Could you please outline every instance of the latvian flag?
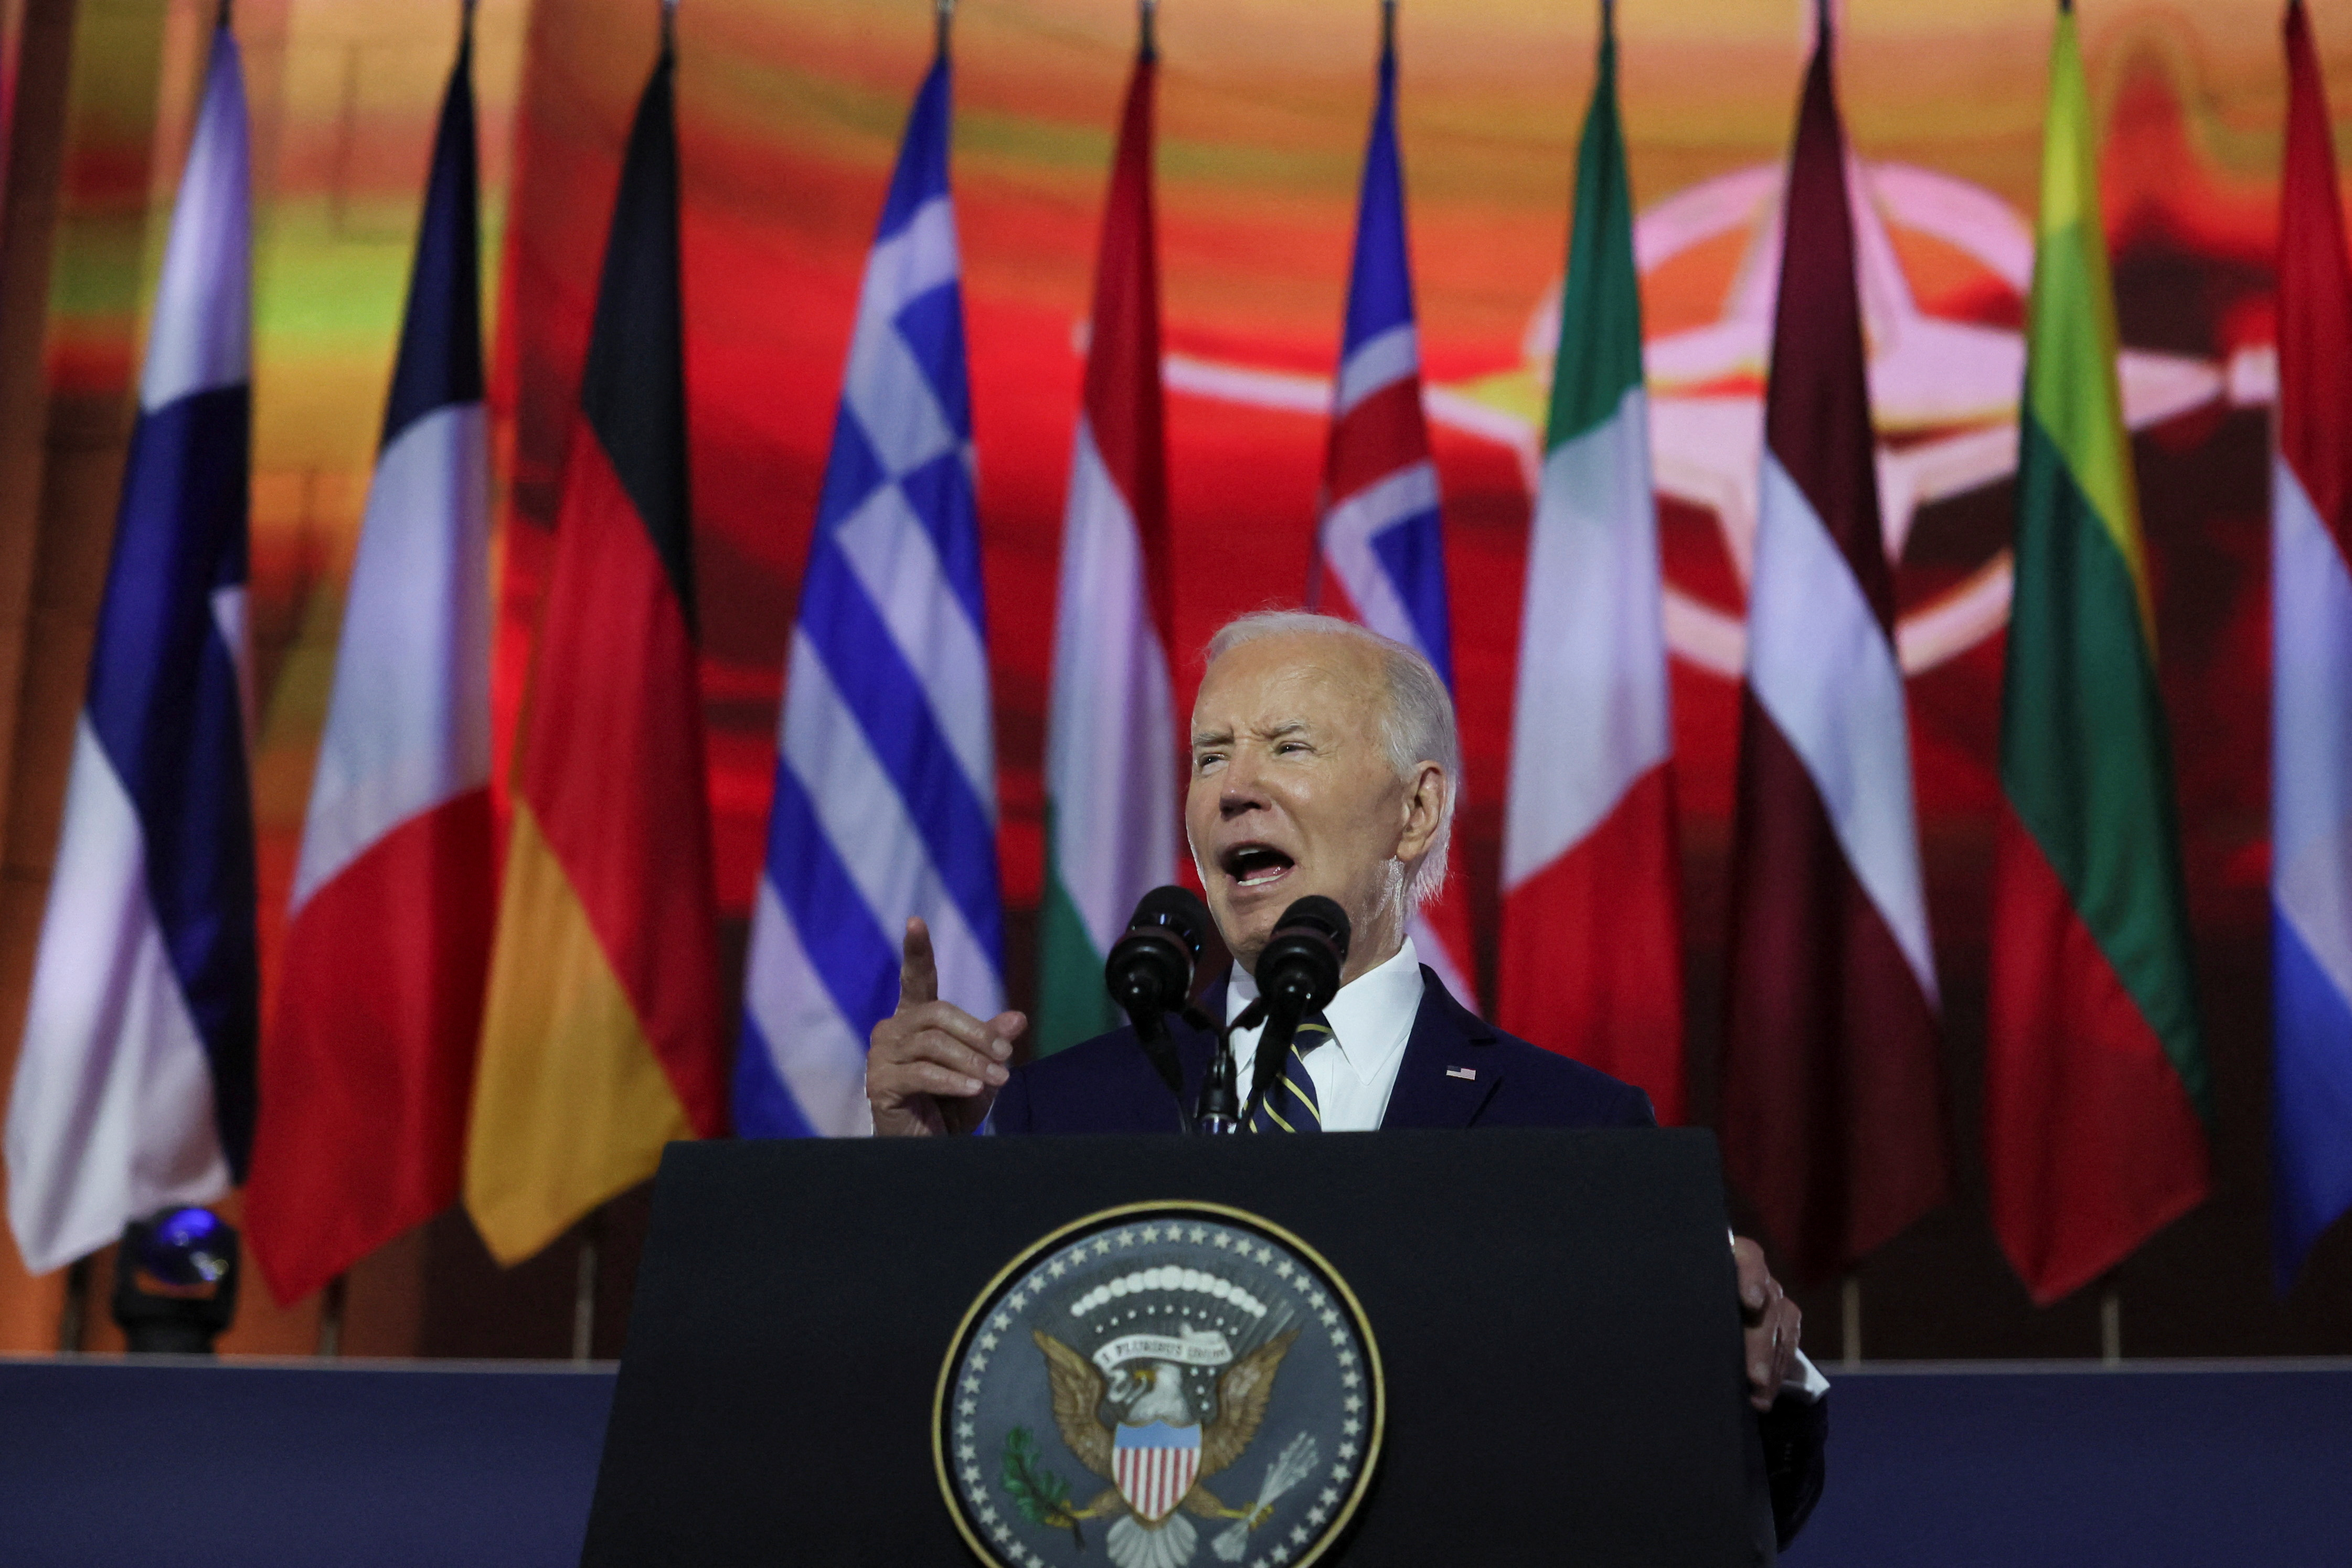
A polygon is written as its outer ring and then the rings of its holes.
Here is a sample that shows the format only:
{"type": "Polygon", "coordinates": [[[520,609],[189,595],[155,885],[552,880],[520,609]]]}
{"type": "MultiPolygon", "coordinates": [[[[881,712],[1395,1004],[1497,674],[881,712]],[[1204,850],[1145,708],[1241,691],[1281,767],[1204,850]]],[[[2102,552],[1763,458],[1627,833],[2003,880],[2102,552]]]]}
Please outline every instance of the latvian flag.
{"type": "Polygon", "coordinates": [[[2281,1291],[2290,1287],[2316,1237],[2352,1206],[2352,301],[2332,139],[2319,67],[2304,5],[2288,7],[2289,110],[2280,232],[2278,448],[2273,476],[2273,1196],[2276,1274],[2281,1291]]]}
{"type": "Polygon", "coordinates": [[[244,1213],[258,1262],[281,1302],[307,1294],[384,1242],[457,1201],[493,910],[488,710],[488,488],[480,336],[476,155],[469,12],[441,112],[382,444],[343,611],[333,690],[316,767],[269,1034],[261,1057],[262,1109],[244,1213]]]}
{"type": "MultiPolygon", "coordinates": [[[[1324,479],[1324,504],[1307,593],[1309,607],[1352,620],[1423,653],[1452,688],[1453,663],[1439,486],[1424,420],[1395,112],[1397,67],[1393,42],[1385,19],[1378,92],[1362,179],[1357,235],[1324,479]]],[[[1411,929],[1418,957],[1437,972],[1456,998],[1474,1009],[1468,904],[1458,879],[1448,889],[1443,862],[1424,868],[1422,904],[1411,929]]],[[[1464,781],[1449,780],[1457,807],[1464,781]]]]}
{"type": "Polygon", "coordinates": [[[1126,98],[1097,262],[1083,398],[1074,446],[1060,564],[1046,758],[1046,858],[1036,1049],[1045,1054],[1112,1028],[1117,1016],[1103,986],[1103,962],[1143,893],[1176,879],[1180,851],[1180,765],[1168,651],[1171,605],[1159,287],[1152,200],[1152,148],[1156,63],[1146,7],[1144,37],[1126,98]]]}
{"type": "Polygon", "coordinates": [[[754,910],[732,1103],[737,1131],[744,1135],[843,1134],[867,1126],[863,1072],[868,1032],[898,1002],[901,938],[910,915],[926,922],[942,995],[985,1019],[1002,1006],[1002,919],[996,857],[994,757],[957,239],[950,192],[950,71],[943,47],[917,97],[866,273],[790,656],[764,873],[754,910]]]}
{"type": "Polygon", "coordinates": [[[1807,77],[1784,201],[1784,245],[1768,389],[1738,779],[1722,1135],[1728,1166],[1802,1277],[1818,1279],[1868,1254],[1946,1196],[1949,1143],[1937,1047],[1937,992],[1919,870],[1904,682],[1893,642],[1893,583],[1881,533],[1844,142],[1833,95],[1828,8],[1807,77]]]}
{"type": "Polygon", "coordinates": [[[245,642],[250,403],[250,242],[247,130],[238,47],[226,25],[215,30],[196,128],[174,205],[67,796],[5,1133],[10,1222],[26,1268],[46,1273],[116,1239],[127,1221],[170,1205],[212,1201],[243,1177],[253,1131],[257,993],[253,833],[248,782],[245,642]]]}
{"type": "Polygon", "coordinates": [[[464,1201],[494,1256],[509,1264],[535,1253],[592,1207],[652,1175],[666,1142],[726,1131],[728,1077],[719,993],[695,621],[681,317],[673,51],[667,36],[629,136],[562,482],[552,563],[514,766],[513,807],[468,1136],[464,1201]]]}
{"type": "Polygon", "coordinates": [[[1605,8],[1598,75],[1580,143],[1575,211],[1541,480],[1531,532],[1522,617],[1504,856],[1504,904],[1497,1017],[1503,1025],[1645,1089],[1662,1122],[1679,1123],[1685,1113],[1679,899],[1668,680],[1630,189],[1616,94],[1613,10],[1605,8]]]}
{"type": "Polygon", "coordinates": [[[2019,441],[2012,601],[2005,658],[2000,759],[2004,800],[1994,862],[1987,1028],[1985,1151],[1993,1228],[2036,1301],[2046,1305],[2099,1277],[2209,1190],[2210,1083],[2199,1025],[2168,747],[2132,461],[2116,371],[2117,340],[2098,192],[2095,137],[2071,10],[2061,9],[2054,39],[2019,441]]]}

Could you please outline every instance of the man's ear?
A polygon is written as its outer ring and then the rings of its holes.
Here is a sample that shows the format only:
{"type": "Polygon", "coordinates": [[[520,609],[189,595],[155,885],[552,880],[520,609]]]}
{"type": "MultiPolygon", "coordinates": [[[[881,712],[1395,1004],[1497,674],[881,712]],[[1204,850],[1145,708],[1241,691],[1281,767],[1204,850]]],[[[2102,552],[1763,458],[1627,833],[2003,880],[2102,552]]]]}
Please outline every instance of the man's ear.
{"type": "Polygon", "coordinates": [[[1431,759],[1418,763],[1407,789],[1403,831],[1397,848],[1398,858],[1409,863],[1416,862],[1427,852],[1441,824],[1452,783],[1442,765],[1431,759]]]}

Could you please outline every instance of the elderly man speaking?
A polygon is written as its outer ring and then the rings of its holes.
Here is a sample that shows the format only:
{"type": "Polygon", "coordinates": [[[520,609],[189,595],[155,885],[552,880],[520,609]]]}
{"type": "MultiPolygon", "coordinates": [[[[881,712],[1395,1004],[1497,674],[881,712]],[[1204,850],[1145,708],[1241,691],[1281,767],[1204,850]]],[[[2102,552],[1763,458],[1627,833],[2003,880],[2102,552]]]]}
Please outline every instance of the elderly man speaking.
{"type": "MultiPolygon", "coordinates": [[[[1310,893],[1336,900],[1353,930],[1339,990],[1321,1015],[1328,1034],[1299,1033],[1289,1075],[1306,1074],[1321,1131],[1454,1126],[1648,1126],[1655,1122],[1646,1093],[1584,1065],[1493,1029],[1461,1005],[1417,959],[1407,918],[1444,881],[1461,761],[1452,701],[1440,677],[1418,653],[1344,621],[1300,612],[1259,612],[1230,622],[1213,639],[1192,718],[1185,828],[1211,909],[1235,963],[1220,1004],[1230,1021],[1255,999],[1255,967],[1283,911],[1310,893]]],[[[906,933],[899,1007],[872,1032],[866,1086],[877,1134],[1177,1131],[1177,1104],[1125,1029],[1021,1067],[1010,1062],[1024,1018],[1012,1011],[983,1021],[939,998],[928,932],[915,920],[906,933]]],[[[1824,1382],[1799,1354],[1800,1312],[1770,1275],[1756,1242],[1734,1242],[1747,1334],[1750,1399],[1762,1415],[1776,1520],[1784,1545],[1809,1512],[1821,1487],[1824,1382]]],[[[1249,1083],[1259,1030],[1232,1036],[1240,1082],[1249,1083]]],[[[1206,1050],[1187,1074],[1197,1085],[1206,1050]]]]}

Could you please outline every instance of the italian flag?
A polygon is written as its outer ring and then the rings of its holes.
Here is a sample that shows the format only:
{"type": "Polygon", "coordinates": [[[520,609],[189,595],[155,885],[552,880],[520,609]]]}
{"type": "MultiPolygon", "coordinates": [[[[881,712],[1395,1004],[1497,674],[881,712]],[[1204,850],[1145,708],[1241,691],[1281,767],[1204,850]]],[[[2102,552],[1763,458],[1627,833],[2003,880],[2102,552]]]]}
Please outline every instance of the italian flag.
{"type": "Polygon", "coordinates": [[[679,283],[677,172],[670,48],[667,40],[631,131],[607,246],[585,370],[570,434],[549,583],[512,773],[513,810],[472,1103],[464,1203],[491,1253],[508,1265],[531,1256],[595,1206],[653,1175],[665,1143],[726,1131],[728,1063],[722,1031],[695,625],[679,283]]]}
{"type": "Polygon", "coordinates": [[[1106,956],[1143,893],[1176,879],[1179,858],[1179,762],[1167,642],[1170,624],[1167,492],[1159,300],[1151,175],[1156,58],[1147,32],[1126,97],[1098,259],[1082,407],[1075,437],[1061,561],[1046,761],[1046,872],[1035,1043],[1042,1055],[1112,1029],[1118,1019],[1102,980],[1106,956]]]}
{"type": "Polygon", "coordinates": [[[1574,218],[1541,480],[1532,528],[1522,616],[1504,862],[1504,895],[1497,1015],[1502,1025],[1646,1089],[1662,1122],[1685,1117],[1681,950],[1669,695],[1630,190],[1616,95],[1613,16],[1605,11],[1598,78],[1580,142],[1574,218]]]}
{"type": "Polygon", "coordinates": [[[2096,185],[2095,151],[2073,15],[2062,8],[2053,49],[2018,467],[2014,590],[2004,678],[2000,762],[2005,803],[1995,866],[1986,1078],[1986,1152],[1994,1222],[2005,1251],[2038,1302],[2053,1302],[2101,1275],[2207,1194],[2210,1087],[2192,988],[2190,948],[2151,606],[2116,365],[2117,340],[2096,185]]]}

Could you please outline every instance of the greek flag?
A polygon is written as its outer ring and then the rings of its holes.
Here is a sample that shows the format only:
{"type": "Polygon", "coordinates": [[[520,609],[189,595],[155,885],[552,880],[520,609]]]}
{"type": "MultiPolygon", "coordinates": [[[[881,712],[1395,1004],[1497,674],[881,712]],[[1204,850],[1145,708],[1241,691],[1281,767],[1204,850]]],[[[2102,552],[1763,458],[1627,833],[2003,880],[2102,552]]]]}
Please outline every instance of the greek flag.
{"type": "Polygon", "coordinates": [[[35,1274],[58,1268],[117,1238],[127,1221],[172,1204],[210,1202],[242,1177],[252,1135],[257,1003],[255,882],[244,676],[250,404],[250,235],[247,119],[236,43],[225,26],[214,34],[205,94],[172,220],[53,871],[5,1134],[10,1220],[25,1263],[35,1274]]]}
{"type": "Polygon", "coordinates": [[[756,896],[733,1094],[734,1124],[743,1136],[840,1134],[865,1130],[864,1061],[867,1033],[896,1007],[900,940],[908,918],[920,915],[932,932],[941,995],[985,1018],[1002,1008],[1002,917],[995,850],[994,762],[958,254],[949,186],[950,71],[942,50],[917,98],[866,271],[791,648],[765,868],[756,896]]]}

